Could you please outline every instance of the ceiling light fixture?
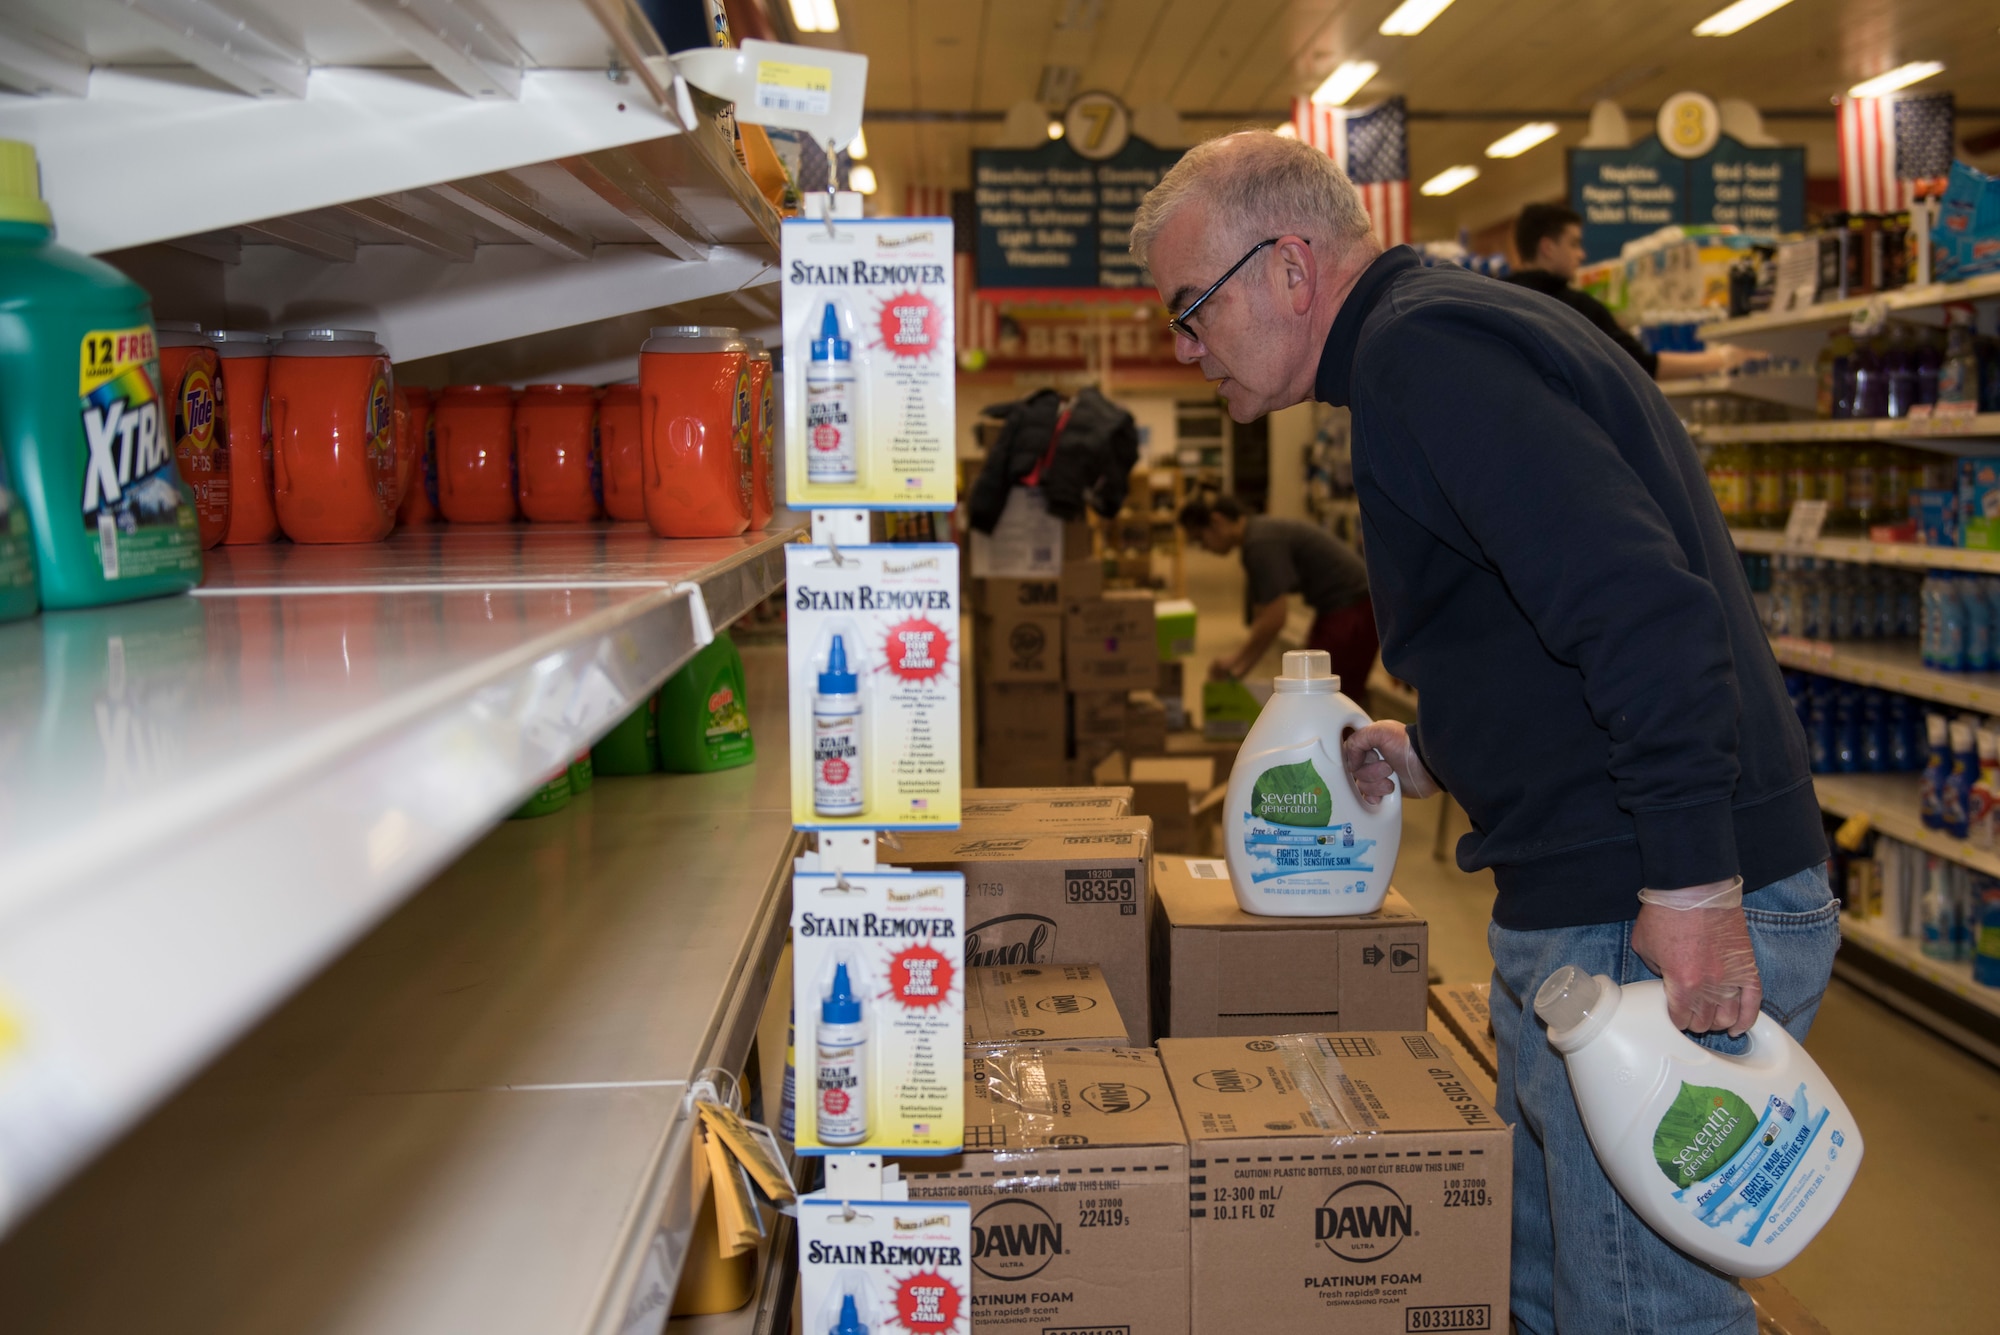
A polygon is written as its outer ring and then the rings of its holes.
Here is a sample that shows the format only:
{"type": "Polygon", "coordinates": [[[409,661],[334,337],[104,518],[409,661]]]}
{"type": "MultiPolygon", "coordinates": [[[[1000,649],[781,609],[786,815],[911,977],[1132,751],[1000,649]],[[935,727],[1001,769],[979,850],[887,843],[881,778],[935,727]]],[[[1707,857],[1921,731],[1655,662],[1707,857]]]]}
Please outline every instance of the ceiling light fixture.
{"type": "Polygon", "coordinates": [[[1723,36],[1730,35],[1765,17],[1788,4],[1791,0],[1738,0],[1702,20],[1692,31],[1695,36],[1723,36]]]}
{"type": "Polygon", "coordinates": [[[1453,0],[1405,0],[1383,21],[1378,30],[1382,35],[1409,36],[1419,34],[1449,6],[1453,0]]]}
{"type": "Polygon", "coordinates": [[[1065,131],[1064,123],[1059,119],[1051,119],[1047,126],[1047,135],[1050,140],[1059,140],[1063,138],[1065,131]]]}
{"type": "Polygon", "coordinates": [[[848,147],[848,156],[853,161],[861,161],[866,159],[868,155],[868,150],[865,138],[865,131],[858,129],[855,137],[848,147]]]}
{"type": "Polygon", "coordinates": [[[1419,191],[1422,195],[1431,197],[1447,195],[1461,188],[1479,177],[1481,171],[1474,165],[1455,165],[1439,173],[1422,184],[1419,191]]]}
{"type": "Polygon", "coordinates": [[[865,164],[855,164],[849,168],[848,181],[850,189],[863,195],[873,195],[879,186],[873,168],[865,164]]]}
{"type": "Polygon", "coordinates": [[[1344,105],[1379,72],[1379,66],[1373,61],[1346,61],[1333,70],[1312,94],[1310,99],[1315,105],[1337,106],[1344,105]]]}
{"type": "Polygon", "coordinates": [[[790,0],[790,9],[795,27],[802,33],[830,33],[839,31],[840,21],[834,0],[790,0]]]}
{"type": "Polygon", "coordinates": [[[1558,127],[1552,122],[1532,122],[1523,125],[1488,145],[1485,150],[1485,155],[1492,158],[1515,158],[1555,136],[1558,127]]]}
{"type": "Polygon", "coordinates": [[[1932,77],[1944,70],[1944,63],[1935,61],[1920,61],[1908,63],[1855,85],[1848,90],[1848,96],[1855,98],[1872,98],[1896,91],[1932,77]]]}

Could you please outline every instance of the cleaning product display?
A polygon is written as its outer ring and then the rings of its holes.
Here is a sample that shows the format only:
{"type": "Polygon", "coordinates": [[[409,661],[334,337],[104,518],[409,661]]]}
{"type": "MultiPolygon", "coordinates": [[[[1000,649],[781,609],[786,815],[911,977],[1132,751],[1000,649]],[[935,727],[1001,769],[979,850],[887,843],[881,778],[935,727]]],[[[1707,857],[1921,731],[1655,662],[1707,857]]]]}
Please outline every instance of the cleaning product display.
{"type": "Polygon", "coordinates": [[[201,539],[194,495],[179,471],[172,446],[172,406],[165,401],[147,292],[105,263],[56,246],[51,216],[39,193],[34,151],[26,144],[0,140],[0,314],[12,332],[0,349],[0,431],[13,493],[21,501],[33,540],[40,603],[44,609],[87,607],[185,591],[202,577],[201,539]]]}
{"type": "Polygon", "coordinates": [[[660,768],[672,772],[699,773],[739,767],[756,759],[755,741],[751,733],[743,664],[732,638],[721,632],[666,682],[657,695],[657,743],[660,768]]]}
{"type": "Polygon", "coordinates": [[[960,1148],[963,1128],[963,1097],[958,1066],[965,1022],[964,949],[966,877],[953,871],[828,873],[801,869],[793,873],[793,987],[797,1049],[811,1055],[811,1095],[797,1109],[796,1146],[803,1155],[852,1148],[876,1153],[949,1154],[960,1148]]]}
{"type": "Polygon", "coordinates": [[[1343,734],[1373,721],[1343,693],[1324,650],[1287,651],[1271,698],[1247,733],[1229,778],[1223,815],[1226,860],[1236,897],[1244,912],[1272,916],[1328,916],[1370,914],[1378,909],[1388,891],[1402,829],[1400,788],[1377,806],[1365,804],[1351,786],[1339,749],[1343,734]]]}
{"type": "Polygon", "coordinates": [[[574,384],[531,384],[521,393],[515,406],[514,419],[519,503],[522,516],[531,521],[582,522],[598,518],[602,512],[602,483],[595,426],[597,392],[593,386],[574,384]]]}
{"type": "Polygon", "coordinates": [[[225,329],[206,334],[218,359],[224,409],[219,429],[225,438],[228,485],[228,520],[224,543],[231,545],[260,544],[274,540],[282,533],[275,507],[268,380],[273,339],[262,331],[225,329]]]}
{"type": "Polygon", "coordinates": [[[438,483],[438,508],[446,520],[453,523],[506,523],[518,517],[514,428],[514,393],[508,386],[493,384],[448,385],[432,406],[432,426],[438,483]]]}
{"type": "Polygon", "coordinates": [[[775,475],[776,392],[772,355],[759,339],[749,339],[754,419],[752,446],[752,489],[750,529],[761,532],[769,523],[775,508],[775,475]]]}
{"type": "Polygon", "coordinates": [[[714,326],[669,326],[652,329],[640,356],[642,493],[648,525],[661,537],[722,537],[744,532],[750,524],[753,481],[751,457],[755,420],[749,346],[735,328],[714,326]]]}
{"type": "Polygon", "coordinates": [[[660,769],[658,722],[660,709],[660,694],[654,693],[603,736],[592,748],[594,773],[607,776],[625,776],[652,773],[660,769]]]}
{"type": "Polygon", "coordinates": [[[397,452],[400,463],[408,472],[402,505],[398,512],[398,524],[406,526],[436,522],[442,519],[438,498],[438,473],[432,417],[433,397],[429,390],[420,386],[398,386],[396,390],[396,412],[397,452]]]}
{"type": "Polygon", "coordinates": [[[1585,1129],[1606,1175],[1633,1210],[1674,1246],[1725,1273],[1752,1277],[1770,1274],[1795,1258],[1834,1214],[1859,1168],[1863,1147],[1860,1131],[1841,1097],[1806,1051],[1770,1015],[1759,1012],[1742,1056],[1699,1045],[1679,1031],[1668,1017],[1664,985],[1656,980],[1624,984],[1565,965],[1543,984],[1534,1001],[1551,1043],[1563,1056],[1585,1129]]]}
{"type": "Polygon", "coordinates": [[[810,363],[806,372],[806,470],[808,483],[815,485],[853,484],[860,481],[858,433],[859,428],[851,341],[844,337],[839,307],[833,302],[826,302],[819,328],[810,345],[810,363]]]}
{"type": "Polygon", "coordinates": [[[348,543],[380,541],[394,529],[405,477],[396,450],[393,384],[389,359],[371,331],[319,327],[287,331],[272,353],[268,388],[272,420],[274,493],[277,516],[286,536],[296,543],[348,543]]]}
{"type": "Polygon", "coordinates": [[[0,456],[0,622],[31,616],[38,610],[39,600],[36,588],[33,546],[26,509],[9,485],[4,454],[0,456]]]}
{"type": "Polygon", "coordinates": [[[220,544],[229,530],[231,485],[230,442],[220,369],[214,346],[197,322],[160,321],[156,323],[162,380],[161,393],[169,408],[175,456],[182,475],[195,494],[199,531],[204,549],[220,544]]]}
{"type": "Polygon", "coordinates": [[[511,814],[510,819],[532,819],[554,814],[566,808],[575,794],[569,765],[557,771],[539,787],[511,814]]]}
{"type": "Polygon", "coordinates": [[[801,1331],[817,1335],[890,1335],[894,1332],[966,1332],[972,1323],[972,1257],[974,1253],[971,1207],[963,1201],[843,1200],[815,1194],[799,1200],[798,1225],[801,1331]]]}
{"type": "Polygon", "coordinates": [[[1807,737],[1809,762],[1814,773],[1910,773],[1922,770],[1928,754],[1923,722],[1930,705],[1912,697],[1803,672],[1786,672],[1785,683],[1807,737]]]}
{"type": "Polygon", "coordinates": [[[642,462],[641,393],[639,385],[632,383],[609,384],[600,393],[598,407],[598,446],[605,512],[611,519],[625,521],[646,519],[642,462]]]}

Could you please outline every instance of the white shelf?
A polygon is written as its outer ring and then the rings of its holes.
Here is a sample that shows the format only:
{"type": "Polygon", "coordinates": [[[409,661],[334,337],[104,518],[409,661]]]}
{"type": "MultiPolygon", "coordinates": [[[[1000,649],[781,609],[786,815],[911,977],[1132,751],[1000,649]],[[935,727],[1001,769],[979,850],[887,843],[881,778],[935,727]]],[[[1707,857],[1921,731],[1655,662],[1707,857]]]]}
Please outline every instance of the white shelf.
{"type": "Polygon", "coordinates": [[[1955,442],[1969,439],[1976,442],[2000,436],[2000,413],[1986,413],[1957,417],[1909,419],[1824,420],[1750,423],[1701,426],[1693,432],[1707,443],[1884,442],[1933,443],[1937,448],[1949,450],[1955,442]]]}
{"type": "Polygon", "coordinates": [[[1985,713],[2000,713],[2000,673],[1951,673],[1922,668],[1919,648],[1914,641],[1830,642],[1783,636],[1771,639],[1773,651],[1781,665],[1985,713]]]}
{"type": "Polygon", "coordinates": [[[1815,774],[1813,782],[1822,810],[1843,817],[1866,815],[1876,831],[1992,877],[2000,877],[2000,852],[1983,848],[1922,825],[1920,813],[1920,775],[1915,773],[1894,774],[1815,774]]]}
{"type": "Polygon", "coordinates": [[[1783,530],[1731,529],[1732,537],[1739,551],[1809,556],[1839,561],[1916,569],[1944,569],[2000,575],[2000,552],[1906,543],[1883,543],[1861,538],[1822,538],[1802,547],[1787,545],[1783,530]]]}
{"type": "Polygon", "coordinates": [[[1658,387],[1668,398],[1726,394],[1810,410],[1816,404],[1817,382],[1814,376],[1801,374],[1739,375],[1717,374],[1703,377],[1660,381],[1658,387]]]}
{"type": "Polygon", "coordinates": [[[778,966],[788,915],[789,864],[799,844],[790,828],[782,646],[745,648],[756,763],[711,775],[602,779],[563,813],[495,830],[53,1198],[0,1247],[0,1310],[46,1333],[130,1330],[132,1293],[144,1293],[144,1328],[159,1335],[321,1335],[477,1331],[484,1335],[609,1335],[660,1330],[692,1229],[691,1121],[682,1108],[686,1083],[708,1065],[741,1070],[778,966]]]}
{"type": "Polygon", "coordinates": [[[1917,977],[1990,1014],[2000,1016],[2000,989],[1985,987],[1973,981],[1972,962],[1938,960],[1924,955],[1917,941],[1895,935],[1881,919],[1855,919],[1843,913],[1840,920],[1843,940],[1875,955],[1917,977]]]}
{"type": "Polygon", "coordinates": [[[1714,341],[1788,330],[1830,330],[1846,326],[1852,315],[1876,303],[1888,312],[1930,312],[1947,303],[1991,300],[2000,296],[2000,275],[1984,275],[1964,282],[1908,287],[1874,296],[1821,303],[1790,312],[1758,314],[1704,325],[1703,336],[1714,341]]]}
{"type": "Polygon", "coordinates": [[[700,607],[720,627],[783,583],[782,546],[800,532],[790,521],[780,532],[701,543],[660,542],[638,525],[411,530],[378,545],[313,549],[278,546],[211,551],[211,582],[202,595],[41,616],[0,631],[0,920],[0,1091],[0,1228],[124,1128],[507,812],[546,775],[605,731],[696,650],[700,607]]]}

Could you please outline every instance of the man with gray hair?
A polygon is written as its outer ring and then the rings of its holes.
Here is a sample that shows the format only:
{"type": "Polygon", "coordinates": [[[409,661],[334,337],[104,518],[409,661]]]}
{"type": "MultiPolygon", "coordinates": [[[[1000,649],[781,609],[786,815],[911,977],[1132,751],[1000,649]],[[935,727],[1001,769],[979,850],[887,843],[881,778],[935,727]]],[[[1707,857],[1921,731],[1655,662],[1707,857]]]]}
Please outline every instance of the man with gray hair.
{"type": "Polygon", "coordinates": [[[1200,365],[1238,422],[1312,399],[1351,408],[1354,474],[1384,665],[1419,690],[1419,724],[1375,723],[1348,736],[1341,756],[1363,800],[1451,791],[1474,827],[1457,846],[1460,867],[1494,871],[1492,1016],[1500,1055],[1499,1110],[1515,1126],[1513,1314],[1522,1334],[1755,1335],[1753,1305],[1736,1283],[1673,1249],[1626,1207],[1596,1162],[1556,1055],[1527,1003],[1564,963],[1625,982],[1662,977],[1673,1023],[1728,1051],[1763,1009],[1803,1039],[1828,981],[1839,934],[1803,733],[1761,628],[1730,536],[1687,435],[1649,378],[1604,334],[1554,299],[1454,268],[1428,268],[1405,246],[1382,252],[1351,182],[1319,151],[1277,135],[1249,131],[1206,142],[1187,153],[1140,205],[1131,241],[1169,309],[1179,359],[1200,365]]]}

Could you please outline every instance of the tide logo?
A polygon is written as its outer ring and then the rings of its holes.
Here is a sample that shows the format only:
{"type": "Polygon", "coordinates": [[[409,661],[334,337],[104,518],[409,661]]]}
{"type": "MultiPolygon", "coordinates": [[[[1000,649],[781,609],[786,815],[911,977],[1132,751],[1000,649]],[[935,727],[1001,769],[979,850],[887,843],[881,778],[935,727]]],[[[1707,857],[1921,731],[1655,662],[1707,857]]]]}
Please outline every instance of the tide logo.
{"type": "Polygon", "coordinates": [[[179,443],[193,449],[205,451],[214,447],[217,421],[217,404],[212,373],[204,363],[196,361],[189,368],[184,376],[177,407],[178,417],[176,433],[179,443]]]}

